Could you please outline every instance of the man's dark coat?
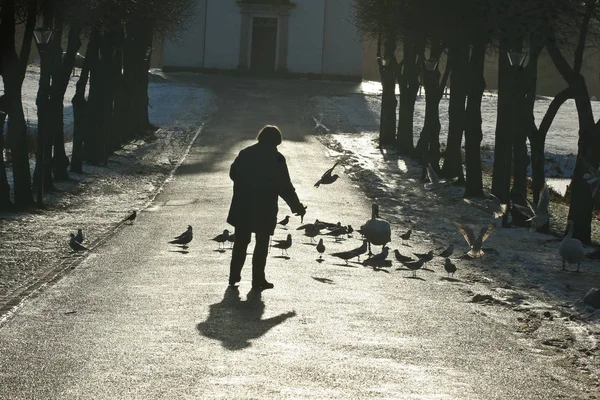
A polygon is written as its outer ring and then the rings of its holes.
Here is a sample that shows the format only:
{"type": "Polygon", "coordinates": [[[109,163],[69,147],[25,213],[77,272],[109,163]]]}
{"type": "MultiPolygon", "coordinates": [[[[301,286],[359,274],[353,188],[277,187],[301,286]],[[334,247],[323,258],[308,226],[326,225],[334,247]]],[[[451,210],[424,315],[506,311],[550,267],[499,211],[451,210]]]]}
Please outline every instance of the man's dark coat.
{"type": "Polygon", "coordinates": [[[278,196],[282,197],[294,213],[300,212],[302,207],[290,178],[285,158],[273,145],[260,142],[242,150],[231,166],[230,177],[234,183],[233,197],[228,217],[227,222],[237,228],[249,230],[253,232],[273,234],[277,223],[278,201],[278,196]]]}

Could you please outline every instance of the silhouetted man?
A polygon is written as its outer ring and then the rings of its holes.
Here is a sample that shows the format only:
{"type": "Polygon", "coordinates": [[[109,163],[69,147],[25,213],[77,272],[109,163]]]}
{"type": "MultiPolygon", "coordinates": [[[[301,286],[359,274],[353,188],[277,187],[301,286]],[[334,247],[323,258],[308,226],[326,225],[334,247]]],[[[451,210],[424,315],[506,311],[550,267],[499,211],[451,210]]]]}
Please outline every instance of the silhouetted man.
{"type": "Polygon", "coordinates": [[[278,197],[282,197],[294,214],[302,216],[306,213],[305,208],[299,200],[294,187],[290,179],[285,157],[277,151],[277,147],[282,141],[282,135],[278,127],[267,125],[259,133],[257,137],[258,143],[243,149],[233,163],[230,170],[230,177],[234,183],[233,197],[228,217],[227,222],[235,227],[235,239],[230,267],[229,283],[232,287],[241,280],[241,271],[245,261],[248,246],[253,231],[256,241],[252,261],[252,289],[261,290],[273,288],[273,284],[268,282],[265,277],[266,258],[268,253],[269,238],[274,232],[277,223],[278,197]]]}

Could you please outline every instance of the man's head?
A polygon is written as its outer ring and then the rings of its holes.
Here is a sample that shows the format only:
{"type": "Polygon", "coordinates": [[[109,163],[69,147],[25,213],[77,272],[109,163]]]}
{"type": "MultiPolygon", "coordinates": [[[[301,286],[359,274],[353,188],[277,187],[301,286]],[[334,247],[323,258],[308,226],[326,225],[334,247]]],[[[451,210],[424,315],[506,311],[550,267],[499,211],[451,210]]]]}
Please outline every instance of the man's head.
{"type": "Polygon", "coordinates": [[[282,136],[281,132],[277,126],[271,125],[267,125],[261,129],[258,134],[257,137],[258,142],[266,144],[270,144],[276,147],[282,142],[282,136]]]}

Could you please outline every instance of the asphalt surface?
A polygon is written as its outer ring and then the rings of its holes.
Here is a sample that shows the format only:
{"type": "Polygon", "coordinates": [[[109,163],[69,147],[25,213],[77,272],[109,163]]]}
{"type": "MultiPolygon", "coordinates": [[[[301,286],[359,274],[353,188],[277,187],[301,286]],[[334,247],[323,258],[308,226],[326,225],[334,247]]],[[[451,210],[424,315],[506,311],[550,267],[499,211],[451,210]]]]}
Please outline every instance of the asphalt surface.
{"type": "MultiPolygon", "coordinates": [[[[305,222],[317,219],[359,226],[370,218],[371,203],[343,173],[335,184],[314,189],[313,184],[335,161],[312,133],[313,122],[308,114],[308,100],[312,94],[351,91],[351,84],[328,84],[310,81],[275,81],[184,75],[186,83],[205,85],[216,92],[220,107],[191,148],[189,155],[149,208],[141,211],[134,224],[123,226],[70,273],[29,300],[0,328],[0,399],[163,399],[167,398],[266,399],[299,398],[326,399],[392,398],[401,399],[525,399],[590,398],[590,392],[550,355],[539,351],[515,331],[507,311],[470,302],[461,292],[465,282],[440,279],[442,259],[434,260],[436,272],[420,271],[416,280],[409,271],[396,269],[398,265],[378,270],[355,263],[346,264],[326,254],[360,246],[358,236],[338,243],[327,237],[325,260],[319,264],[315,246],[296,229],[300,219],[293,216],[288,229],[278,228],[273,238],[282,240],[291,231],[294,241],[287,260],[274,248],[268,256],[267,277],[276,287],[261,293],[250,291],[250,256],[238,291],[226,288],[231,250],[217,251],[217,244],[210,239],[228,227],[225,221],[233,190],[227,170],[240,149],[252,143],[257,132],[266,123],[280,125],[285,138],[280,150],[285,156],[301,201],[308,206],[305,222]],[[166,243],[183,231],[192,224],[195,237],[187,250],[166,243]]],[[[403,227],[394,226],[392,248],[400,247],[403,227]]],[[[290,214],[285,204],[280,202],[280,217],[290,214]]]]}

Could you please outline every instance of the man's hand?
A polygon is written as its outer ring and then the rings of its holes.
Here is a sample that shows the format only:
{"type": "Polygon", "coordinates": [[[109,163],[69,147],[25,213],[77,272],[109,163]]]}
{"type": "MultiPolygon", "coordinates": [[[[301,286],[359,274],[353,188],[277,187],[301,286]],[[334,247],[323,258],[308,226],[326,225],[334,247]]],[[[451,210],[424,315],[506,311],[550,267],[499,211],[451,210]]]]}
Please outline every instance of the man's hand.
{"type": "Polygon", "coordinates": [[[301,202],[300,204],[300,208],[296,211],[295,215],[297,215],[301,217],[301,223],[303,223],[303,218],[306,213],[307,206],[304,206],[301,202]]]}

